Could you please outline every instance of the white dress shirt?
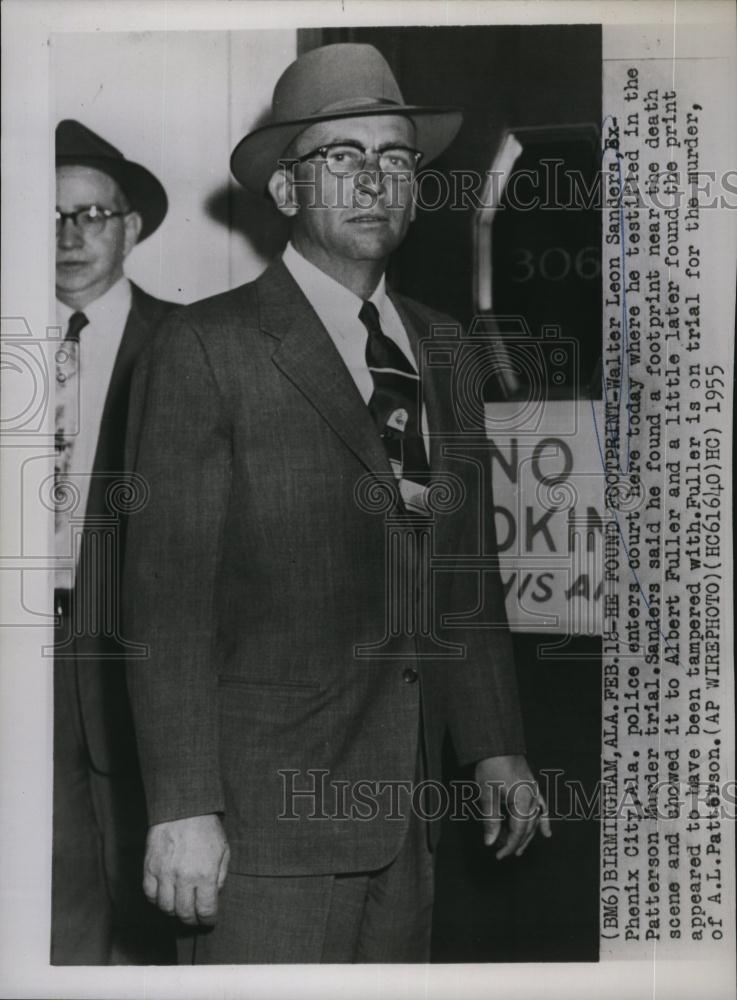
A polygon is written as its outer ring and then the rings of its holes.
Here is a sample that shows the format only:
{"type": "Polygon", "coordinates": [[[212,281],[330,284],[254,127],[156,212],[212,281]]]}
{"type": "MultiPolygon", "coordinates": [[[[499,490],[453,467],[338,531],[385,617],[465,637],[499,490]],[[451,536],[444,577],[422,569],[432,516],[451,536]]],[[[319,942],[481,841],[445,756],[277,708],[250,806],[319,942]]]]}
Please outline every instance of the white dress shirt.
{"type": "MultiPolygon", "coordinates": [[[[77,392],[79,404],[77,427],[71,456],[69,476],[80,492],[80,501],[74,513],[75,520],[83,517],[87,505],[90,483],[103,411],[113,369],[131,307],[132,292],[129,280],[122,276],[105,294],[81,310],[90,322],[82,330],[79,337],[77,386],[67,386],[67,391],[77,392]]],[[[67,589],[73,588],[78,551],[73,550],[73,532],[57,535],[55,586],[67,589]]],[[[65,336],[70,316],[76,311],[58,300],[56,304],[57,324],[65,336]]]]}
{"type": "MultiPolygon", "coordinates": [[[[342,358],[365,403],[368,404],[374,390],[374,383],[365,359],[368,331],[358,316],[364,300],[304,258],[290,242],[284,251],[283,262],[317,314],[342,358]]],[[[386,293],[384,275],[369,299],[377,308],[383,333],[395,342],[417,372],[417,366],[406,330],[395,307],[386,293]]],[[[422,405],[421,426],[426,452],[429,459],[429,435],[425,404],[422,405]]]]}

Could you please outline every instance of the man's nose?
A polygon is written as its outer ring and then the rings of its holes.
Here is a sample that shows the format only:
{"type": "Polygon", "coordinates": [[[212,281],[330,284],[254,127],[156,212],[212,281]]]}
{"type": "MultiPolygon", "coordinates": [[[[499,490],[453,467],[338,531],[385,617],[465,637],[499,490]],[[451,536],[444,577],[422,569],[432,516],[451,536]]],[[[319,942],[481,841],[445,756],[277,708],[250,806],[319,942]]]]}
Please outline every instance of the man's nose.
{"type": "Polygon", "coordinates": [[[81,246],[83,242],[83,236],[78,227],[71,218],[65,217],[61,222],[57,228],[57,247],[64,249],[68,249],[81,246]]]}
{"type": "Polygon", "coordinates": [[[380,169],[378,154],[367,155],[364,165],[356,174],[354,178],[354,187],[359,193],[364,192],[364,198],[370,198],[372,206],[381,195],[386,193],[388,182],[388,175],[380,169]]]}
{"type": "Polygon", "coordinates": [[[381,186],[386,178],[386,174],[380,169],[380,154],[376,152],[369,152],[367,151],[365,155],[364,164],[358,174],[359,181],[365,185],[373,185],[377,187],[381,186]]]}

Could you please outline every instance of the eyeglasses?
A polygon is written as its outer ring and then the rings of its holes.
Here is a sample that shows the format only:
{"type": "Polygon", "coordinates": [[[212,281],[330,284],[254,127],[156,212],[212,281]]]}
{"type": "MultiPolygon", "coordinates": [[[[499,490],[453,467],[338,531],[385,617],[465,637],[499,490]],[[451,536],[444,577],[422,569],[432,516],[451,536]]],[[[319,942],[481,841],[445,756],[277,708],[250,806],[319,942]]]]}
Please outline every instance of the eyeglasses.
{"type": "Polygon", "coordinates": [[[57,208],[56,213],[56,233],[57,237],[61,234],[66,219],[70,219],[76,228],[83,234],[92,236],[101,234],[109,218],[128,216],[129,211],[115,211],[93,204],[71,212],[62,212],[57,208]]]}
{"type": "Polygon", "coordinates": [[[350,176],[365,168],[368,153],[377,154],[379,172],[395,177],[403,177],[413,175],[424,153],[409,147],[399,145],[376,149],[368,149],[358,143],[347,143],[343,142],[323,145],[290,162],[294,164],[305,162],[318,156],[324,160],[329,172],[337,176],[350,176]]]}

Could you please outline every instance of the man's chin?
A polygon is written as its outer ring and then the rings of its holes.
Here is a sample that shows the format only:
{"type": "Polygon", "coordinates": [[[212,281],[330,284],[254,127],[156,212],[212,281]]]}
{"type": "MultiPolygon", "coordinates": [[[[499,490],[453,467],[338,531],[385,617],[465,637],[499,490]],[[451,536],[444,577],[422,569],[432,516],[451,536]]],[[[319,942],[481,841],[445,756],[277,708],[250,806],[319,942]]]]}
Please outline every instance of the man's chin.
{"type": "Polygon", "coordinates": [[[377,227],[359,225],[355,229],[350,242],[350,246],[347,250],[347,255],[355,259],[380,260],[389,256],[402,243],[402,237],[377,227]]]}
{"type": "Polygon", "coordinates": [[[56,267],[56,284],[57,292],[77,292],[84,289],[92,283],[92,278],[86,265],[65,265],[56,267]]]}

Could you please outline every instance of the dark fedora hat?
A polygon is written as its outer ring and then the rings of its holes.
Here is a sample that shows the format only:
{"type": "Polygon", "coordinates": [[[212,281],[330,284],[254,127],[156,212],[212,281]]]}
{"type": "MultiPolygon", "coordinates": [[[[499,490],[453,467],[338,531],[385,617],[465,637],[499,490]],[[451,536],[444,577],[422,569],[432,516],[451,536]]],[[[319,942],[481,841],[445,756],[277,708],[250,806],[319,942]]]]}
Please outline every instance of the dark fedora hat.
{"type": "Polygon", "coordinates": [[[275,86],[270,120],[244,137],[233,151],[230,162],[232,174],[245,187],[258,194],[264,194],[269,179],[277,167],[278,160],[291,141],[312,123],[349,117],[397,114],[411,116],[416,127],[417,145],[424,155],[423,164],[437,157],[452,141],[461,125],[462,115],[459,109],[450,107],[430,107],[406,104],[388,64],[376,48],[367,44],[336,43],[308,51],[287,67],[275,86]]]}
{"type": "Polygon", "coordinates": [[[56,150],[56,166],[79,165],[92,167],[112,177],[117,183],[128,200],[132,210],[139,212],[143,221],[140,239],[144,239],[155,231],[164,219],[168,206],[166,192],[157,178],[144,167],[126,159],[120,151],[78,121],[66,118],[57,125],[55,134],[56,150]]]}

